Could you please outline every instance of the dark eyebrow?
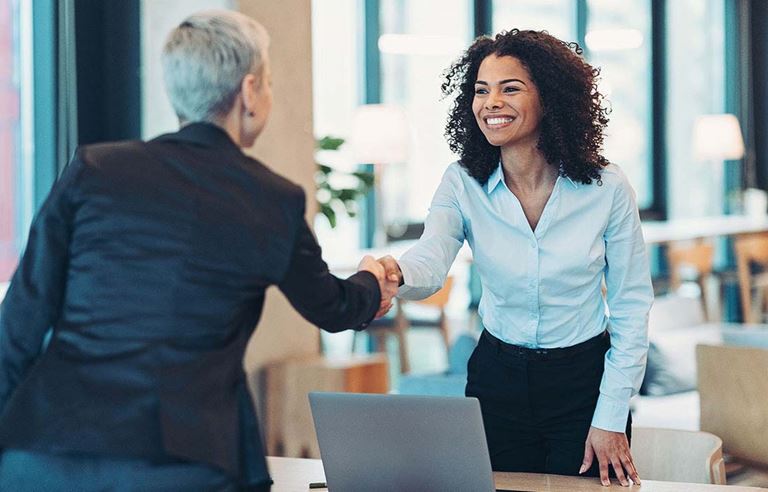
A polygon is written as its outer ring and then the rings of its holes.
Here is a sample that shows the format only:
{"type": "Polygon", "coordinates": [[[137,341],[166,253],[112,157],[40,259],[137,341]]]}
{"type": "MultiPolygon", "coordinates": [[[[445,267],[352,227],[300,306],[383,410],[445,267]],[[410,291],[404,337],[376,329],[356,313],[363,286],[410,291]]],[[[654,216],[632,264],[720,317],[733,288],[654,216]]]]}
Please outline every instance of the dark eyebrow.
{"type": "Polygon", "coordinates": [[[524,85],[527,85],[522,80],[513,78],[514,79],[506,79],[499,82],[500,85],[512,82],[518,82],[524,85]]]}
{"type": "MultiPolygon", "coordinates": [[[[501,85],[512,82],[518,82],[524,85],[527,85],[522,80],[513,78],[514,79],[506,79],[499,82],[499,85],[501,85]]],[[[487,87],[488,83],[487,82],[480,80],[478,80],[474,83],[477,85],[486,85],[487,87]]]]}

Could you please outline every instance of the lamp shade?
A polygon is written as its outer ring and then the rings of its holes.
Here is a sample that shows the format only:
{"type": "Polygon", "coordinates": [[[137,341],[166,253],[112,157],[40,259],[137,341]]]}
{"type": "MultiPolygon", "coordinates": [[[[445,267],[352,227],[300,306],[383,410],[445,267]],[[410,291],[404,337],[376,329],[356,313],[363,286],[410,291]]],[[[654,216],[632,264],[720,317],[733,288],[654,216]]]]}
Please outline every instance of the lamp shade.
{"type": "Polygon", "coordinates": [[[697,159],[731,160],[740,159],[744,156],[745,150],[740,126],[736,117],[731,114],[712,114],[700,116],[696,119],[694,127],[694,153],[697,159]]]}
{"type": "Polygon", "coordinates": [[[350,138],[350,145],[354,156],[357,161],[363,163],[389,164],[407,161],[410,137],[408,121],[403,110],[397,106],[378,104],[358,106],[353,119],[353,129],[350,138]]]}

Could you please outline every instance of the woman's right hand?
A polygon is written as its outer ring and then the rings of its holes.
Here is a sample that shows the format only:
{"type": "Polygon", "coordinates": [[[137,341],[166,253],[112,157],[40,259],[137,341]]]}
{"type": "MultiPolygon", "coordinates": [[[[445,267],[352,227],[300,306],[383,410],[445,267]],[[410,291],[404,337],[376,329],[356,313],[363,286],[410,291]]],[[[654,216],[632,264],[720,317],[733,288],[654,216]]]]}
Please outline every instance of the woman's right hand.
{"type": "Polygon", "coordinates": [[[388,280],[397,281],[399,286],[403,286],[403,277],[402,272],[396,260],[392,256],[388,255],[378,259],[377,261],[383,266],[388,280]]]}
{"type": "MultiPolygon", "coordinates": [[[[403,279],[401,270],[396,260],[392,256],[388,255],[377,259],[378,263],[384,268],[387,281],[392,283],[392,285],[399,286],[403,284],[403,279]]],[[[375,316],[377,319],[383,316],[391,309],[392,305],[391,298],[387,301],[383,300],[379,310],[375,316]]]]}

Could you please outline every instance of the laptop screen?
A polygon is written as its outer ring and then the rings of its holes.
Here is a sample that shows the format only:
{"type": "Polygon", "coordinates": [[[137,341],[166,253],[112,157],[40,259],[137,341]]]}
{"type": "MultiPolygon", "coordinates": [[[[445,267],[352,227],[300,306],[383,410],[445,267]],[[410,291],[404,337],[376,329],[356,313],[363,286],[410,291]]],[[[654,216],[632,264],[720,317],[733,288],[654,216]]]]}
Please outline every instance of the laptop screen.
{"type": "Polygon", "coordinates": [[[337,393],[310,393],[309,397],[326,478],[330,492],[365,491],[435,491],[456,490],[495,491],[493,477],[479,404],[475,398],[337,393]]]}

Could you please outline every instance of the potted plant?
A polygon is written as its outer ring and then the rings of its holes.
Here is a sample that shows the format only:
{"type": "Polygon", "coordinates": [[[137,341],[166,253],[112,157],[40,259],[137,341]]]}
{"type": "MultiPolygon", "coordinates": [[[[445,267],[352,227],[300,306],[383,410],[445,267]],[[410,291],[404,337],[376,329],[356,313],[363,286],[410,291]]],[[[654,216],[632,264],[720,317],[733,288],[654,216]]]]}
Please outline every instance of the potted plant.
{"type": "MultiPolygon", "coordinates": [[[[316,196],[319,207],[319,211],[328,221],[331,228],[335,228],[337,224],[337,212],[345,213],[350,217],[356,217],[358,210],[358,200],[367,194],[374,185],[374,173],[365,171],[347,172],[337,170],[325,164],[317,163],[318,168],[315,179],[317,189],[316,196]]],[[[331,136],[324,136],[316,141],[316,149],[326,151],[336,151],[344,144],[344,139],[331,136]]]]}

